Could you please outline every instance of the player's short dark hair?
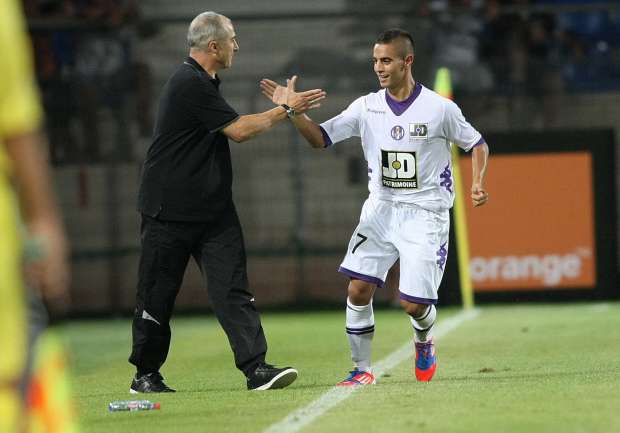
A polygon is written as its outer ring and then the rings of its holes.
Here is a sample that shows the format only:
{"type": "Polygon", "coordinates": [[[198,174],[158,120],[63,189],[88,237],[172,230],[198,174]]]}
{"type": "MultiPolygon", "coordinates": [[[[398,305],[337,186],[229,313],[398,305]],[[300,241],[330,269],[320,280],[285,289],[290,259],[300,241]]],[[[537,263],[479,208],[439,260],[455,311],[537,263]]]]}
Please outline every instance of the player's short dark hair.
{"type": "Polygon", "coordinates": [[[398,28],[391,28],[380,33],[375,42],[377,44],[387,44],[397,40],[404,42],[404,46],[405,50],[402,54],[405,58],[409,53],[413,54],[415,49],[415,44],[412,35],[408,32],[402,29],[398,28]]]}

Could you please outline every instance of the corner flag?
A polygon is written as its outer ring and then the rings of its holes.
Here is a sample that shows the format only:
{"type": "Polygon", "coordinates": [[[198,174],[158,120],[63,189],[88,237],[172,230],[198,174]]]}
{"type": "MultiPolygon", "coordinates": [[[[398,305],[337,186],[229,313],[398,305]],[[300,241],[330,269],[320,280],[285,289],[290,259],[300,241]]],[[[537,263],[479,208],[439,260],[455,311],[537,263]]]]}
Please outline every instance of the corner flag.
{"type": "MultiPolygon", "coordinates": [[[[455,187],[454,219],[457,242],[457,251],[459,274],[460,286],[463,305],[466,309],[473,307],[474,303],[473,290],[469,268],[469,244],[468,240],[466,211],[460,169],[458,147],[451,143],[452,161],[452,168],[455,187]]],[[[449,68],[444,67],[440,67],[436,74],[434,89],[440,95],[453,100],[451,80],[449,68]]]]}

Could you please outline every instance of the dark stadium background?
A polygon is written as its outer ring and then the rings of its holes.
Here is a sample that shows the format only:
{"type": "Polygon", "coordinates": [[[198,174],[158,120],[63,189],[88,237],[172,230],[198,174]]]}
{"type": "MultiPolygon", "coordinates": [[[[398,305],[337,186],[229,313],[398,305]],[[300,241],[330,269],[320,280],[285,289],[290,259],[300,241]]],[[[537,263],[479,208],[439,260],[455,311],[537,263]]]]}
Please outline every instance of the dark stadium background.
{"type": "MultiPolygon", "coordinates": [[[[492,156],[496,145],[502,152],[523,151],[522,146],[557,146],[557,151],[579,146],[595,150],[599,162],[594,177],[596,208],[599,278],[595,291],[541,291],[534,294],[510,293],[479,297],[483,300],[548,299],[560,300],[587,297],[618,297],[617,205],[620,123],[620,6],[618,2],[562,1],[364,1],[338,0],[257,2],[237,0],[203,2],[195,0],[24,0],[35,51],[36,68],[45,106],[55,180],[72,246],[73,276],[71,314],[125,314],[133,308],[139,248],[138,216],[135,206],[140,166],[149,142],[160,87],[186,54],[185,33],[190,20],[207,7],[232,18],[241,45],[232,69],[222,72],[224,95],[242,115],[269,108],[269,103],[260,93],[258,81],[265,76],[280,81],[297,73],[299,89],[320,87],[328,91],[328,100],[311,117],[321,121],[339,112],[358,96],[378,89],[370,60],[372,43],[380,30],[396,26],[410,30],[416,41],[415,78],[432,89],[436,68],[446,65],[451,71],[454,97],[469,120],[489,139],[492,156]]],[[[305,308],[342,305],[347,280],[336,272],[367,193],[365,162],[359,144],[352,140],[325,152],[312,151],[289,125],[282,124],[271,132],[244,144],[231,143],[235,177],[234,192],[248,247],[250,283],[262,308],[305,308]]],[[[177,302],[177,311],[208,310],[207,298],[197,267],[190,267],[177,302]]],[[[440,294],[443,304],[460,303],[454,245],[440,294]]],[[[387,288],[376,293],[377,302],[390,305],[395,293],[395,276],[390,276],[387,288]]]]}

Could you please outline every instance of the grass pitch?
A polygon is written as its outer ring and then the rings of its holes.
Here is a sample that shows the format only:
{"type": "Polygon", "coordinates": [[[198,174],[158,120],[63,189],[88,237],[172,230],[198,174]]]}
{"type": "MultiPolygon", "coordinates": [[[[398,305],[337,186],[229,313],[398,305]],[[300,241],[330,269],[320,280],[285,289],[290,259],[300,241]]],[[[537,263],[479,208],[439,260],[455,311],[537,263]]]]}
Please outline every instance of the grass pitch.
{"type": "MultiPolygon", "coordinates": [[[[304,428],[302,432],[417,432],[563,432],[605,433],[620,432],[620,303],[587,304],[529,305],[482,307],[480,315],[437,340],[438,371],[431,383],[417,383],[412,374],[412,360],[407,360],[389,372],[374,386],[361,389],[304,428]]],[[[236,370],[227,340],[213,316],[173,319],[173,341],[168,360],[162,371],[168,384],[178,390],[177,394],[159,395],[149,399],[161,402],[161,411],[108,413],[107,404],[113,400],[136,399],[128,394],[133,369],[127,362],[131,344],[130,320],[74,322],[61,329],[71,351],[74,394],[82,428],[85,433],[121,433],[260,432],[319,397],[345,376],[350,366],[343,312],[264,314],[262,318],[269,345],[268,361],[282,365],[293,365],[301,372],[298,380],[288,389],[263,392],[250,392],[245,389],[244,377],[236,370]]],[[[376,321],[373,358],[377,362],[404,344],[413,335],[407,315],[397,310],[375,311],[376,321]]],[[[457,313],[457,309],[439,308],[439,321],[457,313]]]]}

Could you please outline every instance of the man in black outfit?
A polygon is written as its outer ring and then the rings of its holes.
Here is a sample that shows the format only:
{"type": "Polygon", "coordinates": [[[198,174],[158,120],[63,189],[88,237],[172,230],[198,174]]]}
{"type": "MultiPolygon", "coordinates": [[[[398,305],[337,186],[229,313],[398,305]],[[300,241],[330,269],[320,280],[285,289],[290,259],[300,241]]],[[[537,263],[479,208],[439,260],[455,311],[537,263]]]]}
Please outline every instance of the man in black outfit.
{"type": "Polygon", "coordinates": [[[326,93],[319,89],[291,94],[288,103],[258,114],[239,116],[220,95],[217,71],[231,66],[233,55],[239,48],[233,25],[228,18],[213,12],[206,12],[197,16],[190,25],[188,33],[189,56],[170,78],[162,91],[152,144],[148,150],[142,174],[138,208],[142,215],[141,234],[142,251],[140,260],[136,310],[133,325],[133,348],[129,361],[137,367],[137,373],[131,384],[130,393],[175,392],[164,383],[159,370],[165,361],[169,350],[171,335],[169,321],[189,258],[193,256],[208,281],[209,297],[216,316],[228,337],[237,367],[247,378],[247,389],[260,390],[286,387],[296,379],[297,371],[292,368],[278,368],[265,363],[267,345],[253,296],[249,291],[246,267],[246,256],[241,228],[232,198],[232,171],[228,137],[239,143],[268,130],[280,121],[319,106],[326,93]]]}

